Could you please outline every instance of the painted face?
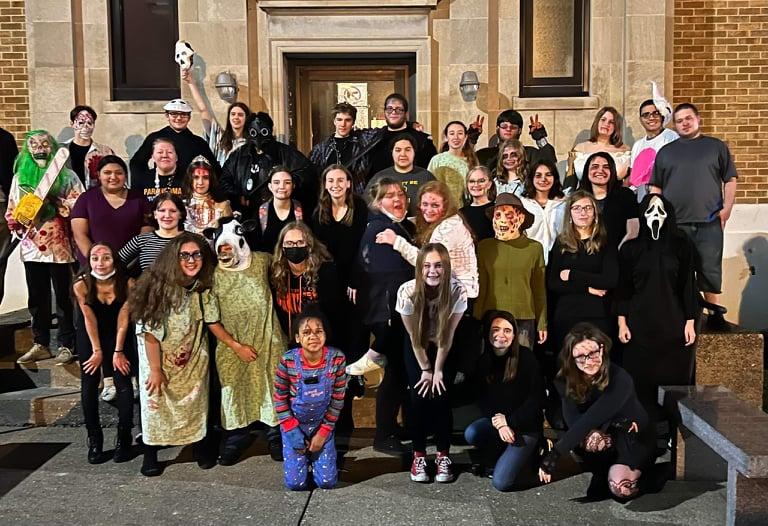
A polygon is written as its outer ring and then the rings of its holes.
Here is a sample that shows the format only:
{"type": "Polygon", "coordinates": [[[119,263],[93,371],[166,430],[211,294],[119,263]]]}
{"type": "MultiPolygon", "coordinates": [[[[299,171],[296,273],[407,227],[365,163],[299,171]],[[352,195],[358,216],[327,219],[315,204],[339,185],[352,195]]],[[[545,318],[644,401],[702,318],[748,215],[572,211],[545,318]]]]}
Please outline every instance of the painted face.
{"type": "Polygon", "coordinates": [[[500,140],[503,141],[510,139],[519,139],[521,132],[521,128],[516,125],[509,122],[503,122],[497,126],[497,134],[500,140]]]}
{"type": "Polygon", "coordinates": [[[27,142],[27,146],[36,164],[41,168],[46,166],[47,162],[50,157],[52,150],[51,137],[47,134],[38,134],[30,137],[27,142]]]}
{"type": "Polygon", "coordinates": [[[250,124],[248,127],[248,138],[255,144],[257,148],[262,149],[265,145],[274,140],[274,136],[272,134],[272,128],[269,124],[258,117],[256,117],[250,124]]]}
{"type": "Polygon", "coordinates": [[[392,154],[395,166],[399,169],[405,172],[410,171],[413,167],[415,156],[415,151],[410,141],[406,140],[401,140],[394,143],[392,154]]]}
{"type": "Polygon", "coordinates": [[[326,338],[326,334],[321,320],[314,318],[307,318],[301,325],[295,337],[297,343],[306,351],[310,353],[315,353],[320,352],[325,344],[326,338]]]}
{"type": "Polygon", "coordinates": [[[505,351],[514,343],[515,334],[513,325],[507,320],[503,318],[495,318],[491,323],[489,338],[491,344],[495,351],[505,351]]]}
{"type": "Polygon", "coordinates": [[[202,268],[203,264],[203,254],[200,246],[194,242],[187,242],[181,245],[179,255],[179,262],[182,272],[187,278],[195,278],[202,268]]]}
{"type": "Polygon", "coordinates": [[[172,174],[176,169],[178,159],[175,148],[172,144],[165,142],[158,142],[153,149],[152,158],[159,172],[166,174],[172,174]]]}
{"type": "Polygon", "coordinates": [[[598,121],[598,135],[609,137],[614,133],[615,129],[615,117],[610,111],[606,111],[600,118],[598,121]]]}
{"type": "Polygon", "coordinates": [[[154,217],[161,229],[168,230],[172,230],[178,228],[181,215],[181,213],[172,200],[167,200],[158,204],[158,206],[154,212],[154,217]]]}
{"type": "Polygon", "coordinates": [[[422,195],[419,209],[426,223],[433,223],[444,217],[446,210],[445,202],[442,196],[432,193],[426,193],[422,195]]]}
{"type": "Polygon", "coordinates": [[[127,176],[122,167],[116,163],[109,163],[102,167],[101,171],[99,173],[99,181],[102,188],[108,191],[117,191],[123,189],[125,186],[127,176]]]}
{"type": "Polygon", "coordinates": [[[244,110],[239,107],[235,106],[230,109],[229,116],[230,123],[234,131],[238,132],[242,130],[244,126],[245,120],[247,116],[244,110]]]}
{"type": "Polygon", "coordinates": [[[667,218],[667,213],[665,209],[663,200],[657,196],[651,198],[648,207],[644,214],[648,228],[649,228],[653,240],[658,240],[661,229],[667,218]]]}
{"type": "Polygon", "coordinates": [[[464,127],[459,124],[451,124],[446,131],[446,138],[450,150],[455,151],[460,151],[463,147],[466,141],[466,132],[464,127]]]}
{"type": "Polygon", "coordinates": [[[515,148],[507,147],[502,153],[502,163],[505,170],[510,171],[516,171],[520,165],[521,161],[519,152],[515,148]]]}
{"type": "Polygon", "coordinates": [[[549,168],[545,165],[539,165],[536,169],[533,176],[533,185],[535,190],[546,193],[548,194],[554,184],[554,176],[549,168]]]}
{"type": "Polygon", "coordinates": [[[404,218],[407,210],[407,197],[405,193],[399,185],[392,185],[387,188],[387,190],[380,202],[380,208],[389,214],[399,220],[404,218]]]}
{"type": "Polygon", "coordinates": [[[188,125],[191,118],[191,113],[179,111],[166,111],[166,116],[168,120],[169,125],[175,132],[180,132],[186,129],[188,125]]]}
{"type": "Polygon", "coordinates": [[[525,215],[523,211],[512,205],[501,205],[495,207],[492,222],[496,239],[504,241],[516,238],[525,219],[525,215]]]}
{"type": "Polygon", "coordinates": [[[105,276],[111,273],[115,269],[114,264],[114,258],[110,249],[103,245],[95,245],[91,250],[89,260],[91,268],[95,273],[101,276],[105,276]]]}
{"type": "Polygon", "coordinates": [[[696,115],[692,109],[686,108],[675,113],[674,118],[675,129],[680,136],[684,138],[692,138],[696,137],[699,131],[700,123],[700,117],[696,115]]]}
{"type": "Polygon", "coordinates": [[[293,189],[293,181],[291,175],[286,172],[278,172],[273,174],[268,185],[268,187],[276,200],[283,200],[290,199],[293,189]]]}
{"type": "Polygon", "coordinates": [[[662,128],[663,118],[661,114],[654,104],[647,104],[640,109],[640,121],[641,125],[648,134],[657,133],[662,128]]]}
{"type": "Polygon", "coordinates": [[[443,263],[439,253],[435,251],[433,251],[426,254],[424,260],[422,271],[422,276],[426,285],[430,287],[435,287],[439,286],[444,273],[443,263]]]}
{"type": "Polygon", "coordinates": [[[325,177],[325,189],[333,199],[344,199],[351,186],[352,186],[345,172],[339,169],[335,169],[328,172],[325,177]]]}
{"type": "Polygon", "coordinates": [[[210,186],[210,172],[208,168],[200,166],[195,168],[194,169],[192,175],[192,188],[194,193],[200,195],[204,195],[208,194],[210,186]]]}
{"type": "Polygon", "coordinates": [[[95,121],[92,116],[88,111],[82,110],[84,111],[79,112],[72,122],[72,127],[76,135],[80,138],[86,140],[91,140],[95,125],[95,121]]]}
{"type": "Polygon", "coordinates": [[[578,343],[573,347],[572,352],[577,368],[588,376],[593,376],[599,372],[603,361],[603,350],[600,344],[592,340],[586,339],[578,343]]]}
{"type": "Polygon", "coordinates": [[[607,186],[610,179],[611,174],[609,162],[605,157],[597,156],[590,161],[590,165],[588,167],[588,177],[594,186],[603,187],[607,186]]]}
{"type": "Polygon", "coordinates": [[[467,189],[470,196],[474,198],[479,198],[486,197],[489,190],[493,184],[491,180],[483,171],[476,170],[469,173],[467,179],[467,189]]]}
{"type": "Polygon", "coordinates": [[[347,137],[351,132],[354,126],[354,120],[351,115],[344,113],[337,113],[335,116],[333,121],[335,129],[335,136],[341,138],[347,137]]]}
{"type": "Polygon", "coordinates": [[[385,111],[385,117],[388,127],[395,129],[401,128],[406,123],[407,114],[404,105],[400,100],[391,99],[386,102],[385,111]]]}
{"type": "Polygon", "coordinates": [[[593,226],[595,219],[595,209],[592,201],[588,198],[582,198],[575,202],[571,207],[571,218],[575,226],[582,228],[593,226]]]}

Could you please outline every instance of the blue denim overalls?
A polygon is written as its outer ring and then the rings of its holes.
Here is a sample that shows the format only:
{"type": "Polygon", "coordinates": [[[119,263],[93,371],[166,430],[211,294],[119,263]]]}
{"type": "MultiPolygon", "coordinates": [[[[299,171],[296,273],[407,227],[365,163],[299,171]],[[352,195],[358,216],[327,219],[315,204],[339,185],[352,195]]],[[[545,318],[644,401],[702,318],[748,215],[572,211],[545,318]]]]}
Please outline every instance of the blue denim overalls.
{"type": "MultiPolygon", "coordinates": [[[[302,367],[300,348],[292,349],[294,362],[298,372],[297,394],[290,402],[292,415],[299,421],[299,427],[309,441],[320,426],[331,401],[335,379],[331,373],[333,349],[329,347],[326,352],[324,369],[306,370],[302,367]]],[[[336,447],[332,432],[318,453],[302,453],[292,448],[284,435],[283,438],[284,477],[287,488],[293,490],[304,490],[307,486],[308,466],[311,462],[315,482],[318,487],[326,489],[334,487],[337,482],[336,447]]]]}

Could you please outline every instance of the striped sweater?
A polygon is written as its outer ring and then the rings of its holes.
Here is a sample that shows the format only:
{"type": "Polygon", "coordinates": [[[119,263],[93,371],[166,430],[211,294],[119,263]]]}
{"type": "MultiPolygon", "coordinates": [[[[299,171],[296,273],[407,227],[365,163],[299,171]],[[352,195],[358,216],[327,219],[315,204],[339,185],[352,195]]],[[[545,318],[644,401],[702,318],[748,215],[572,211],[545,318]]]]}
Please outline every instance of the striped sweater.
{"type": "MultiPolygon", "coordinates": [[[[335,379],[330,403],[317,432],[326,437],[333,431],[340,412],[343,407],[346,387],[345,356],[341,351],[332,347],[324,347],[322,358],[317,364],[308,364],[304,359],[303,349],[300,353],[302,361],[301,365],[305,370],[318,369],[323,369],[328,359],[332,360],[330,372],[335,379]]],[[[297,385],[299,381],[299,372],[291,351],[285,353],[281,359],[276,372],[275,381],[274,406],[282,429],[287,432],[297,427],[300,423],[291,411],[290,402],[297,394],[297,385]]]]}

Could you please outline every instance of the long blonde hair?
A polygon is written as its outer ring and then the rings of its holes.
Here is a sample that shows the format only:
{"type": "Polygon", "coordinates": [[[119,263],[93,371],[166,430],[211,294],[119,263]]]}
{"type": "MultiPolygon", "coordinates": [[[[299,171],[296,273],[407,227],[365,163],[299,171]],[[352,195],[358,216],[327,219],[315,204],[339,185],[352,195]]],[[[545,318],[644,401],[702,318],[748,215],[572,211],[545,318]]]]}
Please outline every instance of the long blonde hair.
{"type": "Polygon", "coordinates": [[[565,203],[565,208],[566,212],[565,223],[561,232],[558,237],[560,245],[561,253],[577,253],[579,249],[579,245],[583,244],[587,254],[592,255],[597,253],[606,245],[607,237],[605,226],[600,219],[601,214],[596,200],[592,194],[583,190],[577,190],[568,196],[565,203]],[[572,218],[571,208],[575,203],[582,199],[589,199],[590,202],[594,209],[594,219],[591,232],[589,236],[586,240],[581,240],[578,232],[572,218]]]}
{"type": "Polygon", "coordinates": [[[527,168],[528,163],[524,146],[518,139],[508,139],[499,145],[496,169],[495,170],[495,176],[501,183],[505,184],[509,182],[509,178],[506,170],[503,164],[503,153],[507,148],[511,148],[517,151],[520,159],[517,170],[517,175],[520,182],[524,184],[526,180],[527,168]]]}
{"type": "Polygon", "coordinates": [[[440,196],[443,200],[445,212],[442,218],[435,222],[430,224],[425,221],[420,211],[416,215],[416,219],[415,223],[417,232],[416,241],[418,245],[423,245],[429,241],[434,230],[442,221],[458,213],[457,205],[454,201],[450,190],[444,182],[436,180],[427,182],[420,187],[417,196],[417,206],[420,207],[422,196],[429,193],[440,196]]]}
{"type": "Polygon", "coordinates": [[[319,278],[319,270],[323,263],[331,261],[332,257],[323,243],[315,238],[312,232],[306,224],[300,221],[294,221],[286,225],[280,232],[274,249],[272,261],[270,267],[270,275],[271,283],[278,296],[283,296],[288,293],[289,282],[291,271],[288,261],[283,252],[283,241],[286,234],[292,230],[298,230],[302,232],[309,254],[306,269],[302,275],[310,284],[315,285],[319,278]]]}
{"type": "Polygon", "coordinates": [[[430,325],[428,302],[426,296],[426,285],[423,275],[423,268],[426,255],[433,252],[437,252],[441,260],[443,271],[441,283],[438,287],[437,307],[437,318],[436,335],[439,340],[439,344],[445,344],[449,343],[442,340],[447,334],[452,312],[451,275],[452,275],[450,258],[447,249],[441,243],[429,243],[420,249],[416,259],[415,286],[411,299],[413,304],[416,321],[414,338],[421,343],[425,349],[429,342],[428,330],[430,325]]]}

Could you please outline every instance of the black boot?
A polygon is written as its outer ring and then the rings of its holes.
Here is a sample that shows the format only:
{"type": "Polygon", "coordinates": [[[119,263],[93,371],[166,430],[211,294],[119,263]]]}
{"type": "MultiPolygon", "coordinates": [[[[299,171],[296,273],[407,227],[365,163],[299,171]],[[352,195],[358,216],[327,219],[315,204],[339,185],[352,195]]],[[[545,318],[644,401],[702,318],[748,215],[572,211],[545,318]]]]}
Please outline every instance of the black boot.
{"type": "Polygon", "coordinates": [[[149,477],[153,477],[161,475],[163,471],[162,465],[158,462],[157,453],[157,448],[152,446],[145,446],[142,466],[140,471],[142,475],[149,477]]]}
{"type": "Polygon", "coordinates": [[[214,447],[211,440],[205,438],[193,444],[193,455],[198,465],[202,469],[210,469],[216,465],[216,456],[214,447]]]}
{"type": "Polygon", "coordinates": [[[268,447],[270,456],[273,460],[279,462],[283,461],[282,446],[282,439],[280,434],[273,434],[268,437],[268,447]]]}
{"type": "Polygon", "coordinates": [[[131,459],[132,437],[130,428],[118,427],[115,443],[113,458],[114,462],[119,463],[125,462],[131,459]]]}
{"type": "Polygon", "coordinates": [[[240,458],[244,452],[250,445],[252,441],[250,434],[246,428],[231,431],[226,434],[220,454],[218,458],[218,464],[224,466],[234,465],[240,458]]]}
{"type": "Polygon", "coordinates": [[[90,464],[98,464],[103,462],[103,433],[101,429],[89,430],[87,439],[88,451],[87,457],[90,464]]]}

